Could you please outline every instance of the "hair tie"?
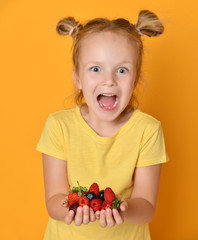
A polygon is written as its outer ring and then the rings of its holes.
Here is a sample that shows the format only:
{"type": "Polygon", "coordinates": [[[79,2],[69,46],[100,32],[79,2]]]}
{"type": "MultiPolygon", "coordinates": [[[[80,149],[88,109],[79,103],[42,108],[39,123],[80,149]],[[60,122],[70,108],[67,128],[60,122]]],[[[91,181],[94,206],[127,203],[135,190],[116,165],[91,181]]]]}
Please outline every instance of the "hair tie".
{"type": "Polygon", "coordinates": [[[144,35],[136,26],[135,24],[135,28],[137,32],[140,36],[143,36],[144,35]]]}
{"type": "Polygon", "coordinates": [[[76,27],[77,26],[73,27],[69,32],[70,37],[73,31],[76,27]]]}
{"type": "Polygon", "coordinates": [[[71,36],[72,32],[73,34],[74,29],[80,25],[80,23],[79,23],[71,29],[68,34],[71,36]]]}

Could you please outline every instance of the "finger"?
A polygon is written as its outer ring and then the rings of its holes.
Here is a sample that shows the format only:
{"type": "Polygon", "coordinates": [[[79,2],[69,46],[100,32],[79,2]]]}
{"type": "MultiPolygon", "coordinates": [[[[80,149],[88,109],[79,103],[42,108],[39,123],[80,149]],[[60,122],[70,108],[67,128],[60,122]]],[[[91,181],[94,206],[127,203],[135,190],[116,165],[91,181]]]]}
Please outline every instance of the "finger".
{"type": "Polygon", "coordinates": [[[63,201],[62,204],[62,206],[66,208],[68,205],[67,201],[63,201]]]}
{"type": "Polygon", "coordinates": [[[123,223],[123,220],[117,209],[113,209],[112,212],[113,212],[113,216],[115,220],[116,224],[120,225],[121,224],[123,223]]]}
{"type": "Polygon", "coordinates": [[[72,210],[68,211],[68,212],[65,217],[65,223],[67,224],[71,224],[72,221],[74,216],[74,212],[75,211],[72,210]]]}
{"type": "Polygon", "coordinates": [[[83,205],[83,224],[86,225],[89,223],[89,208],[86,204],[84,207],[83,205]]]}
{"type": "Polygon", "coordinates": [[[100,217],[100,226],[102,227],[106,227],[107,226],[106,221],[105,210],[101,210],[100,217]]]}
{"type": "Polygon", "coordinates": [[[62,201],[62,203],[63,207],[67,207],[68,205],[68,196],[66,196],[62,201]]]}
{"type": "Polygon", "coordinates": [[[77,210],[75,218],[75,222],[74,220],[76,226],[80,226],[82,224],[83,218],[83,211],[82,207],[78,207],[77,210]]]}
{"type": "Polygon", "coordinates": [[[95,213],[95,217],[98,221],[100,218],[100,211],[96,211],[95,213]]]}
{"type": "Polygon", "coordinates": [[[128,203],[124,201],[125,202],[122,202],[120,206],[120,210],[123,212],[127,210],[128,208],[128,203]]]}
{"type": "MultiPolygon", "coordinates": [[[[96,214],[95,216],[94,212],[92,208],[88,209],[90,210],[90,221],[93,222],[96,220],[96,214]]],[[[98,217],[98,219],[99,219],[99,218],[98,217]]]]}
{"type": "Polygon", "coordinates": [[[106,211],[106,220],[107,224],[109,227],[113,227],[115,224],[115,222],[112,215],[112,210],[109,208],[107,208],[106,211]]]}

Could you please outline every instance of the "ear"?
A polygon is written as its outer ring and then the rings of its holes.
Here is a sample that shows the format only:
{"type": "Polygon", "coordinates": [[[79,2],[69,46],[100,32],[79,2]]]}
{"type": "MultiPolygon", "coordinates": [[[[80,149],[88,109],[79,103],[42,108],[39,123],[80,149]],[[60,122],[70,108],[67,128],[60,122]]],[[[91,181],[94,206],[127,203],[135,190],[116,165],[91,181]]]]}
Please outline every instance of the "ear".
{"type": "Polygon", "coordinates": [[[72,69],[72,74],[75,86],[77,87],[75,88],[82,89],[81,80],[80,82],[79,76],[74,66],[72,69]]]}
{"type": "Polygon", "coordinates": [[[137,85],[139,80],[140,74],[138,75],[136,75],[135,80],[133,85],[134,87],[134,91],[137,85]]]}
{"type": "Polygon", "coordinates": [[[134,89],[135,91],[138,81],[137,79],[134,83],[134,89]]]}

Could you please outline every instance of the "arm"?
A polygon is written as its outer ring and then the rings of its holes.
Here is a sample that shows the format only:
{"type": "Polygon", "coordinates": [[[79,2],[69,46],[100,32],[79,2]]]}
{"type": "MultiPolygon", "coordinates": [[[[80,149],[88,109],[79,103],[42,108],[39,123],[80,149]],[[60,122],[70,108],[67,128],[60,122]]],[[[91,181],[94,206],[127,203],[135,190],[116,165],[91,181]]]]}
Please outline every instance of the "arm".
{"type": "Polygon", "coordinates": [[[43,171],[44,177],[45,193],[45,197],[46,205],[49,216],[57,220],[64,220],[65,217],[68,210],[67,208],[64,208],[62,203],[65,201],[67,194],[69,190],[69,186],[67,178],[67,162],[63,160],[55,158],[51,156],[44,154],[43,155],[43,171]]]}
{"type": "Polygon", "coordinates": [[[161,169],[161,165],[163,164],[158,164],[156,165],[149,166],[143,167],[137,167],[135,171],[134,178],[134,188],[132,194],[131,199],[127,201],[128,205],[128,208],[124,215],[125,220],[131,222],[138,224],[144,224],[149,223],[152,219],[156,208],[157,198],[159,188],[161,169]]]}
{"type": "Polygon", "coordinates": [[[151,221],[155,211],[156,205],[159,186],[161,169],[161,163],[156,165],[136,168],[134,175],[134,186],[132,194],[130,199],[122,203],[120,207],[121,212],[120,213],[115,209],[111,210],[111,209],[105,210],[107,211],[102,210],[100,216],[100,225],[105,228],[107,225],[111,227],[115,225],[115,223],[122,224],[124,220],[130,222],[137,224],[145,224],[151,221]]]}
{"type": "Polygon", "coordinates": [[[93,210],[88,207],[89,206],[78,207],[76,216],[74,218],[74,211],[68,209],[68,205],[66,203],[66,208],[63,204],[67,197],[67,195],[70,189],[67,176],[67,161],[62,160],[45,154],[43,154],[43,165],[44,177],[45,193],[45,197],[46,205],[49,216],[56,220],[60,220],[65,221],[66,224],[70,224],[74,220],[75,224],[78,226],[82,224],[87,224],[91,221],[95,221],[95,216],[93,210]]]}

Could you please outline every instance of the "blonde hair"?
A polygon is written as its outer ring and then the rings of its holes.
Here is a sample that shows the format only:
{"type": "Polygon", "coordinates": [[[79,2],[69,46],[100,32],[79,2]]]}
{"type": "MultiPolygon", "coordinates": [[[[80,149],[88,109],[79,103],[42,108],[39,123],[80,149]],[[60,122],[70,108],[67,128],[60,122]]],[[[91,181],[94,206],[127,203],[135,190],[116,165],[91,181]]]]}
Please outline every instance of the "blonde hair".
{"type": "MultiPolygon", "coordinates": [[[[139,83],[140,74],[141,76],[141,71],[143,52],[143,44],[141,38],[142,35],[145,35],[149,37],[155,37],[160,35],[164,32],[164,27],[162,23],[159,19],[156,14],[148,10],[140,10],[137,23],[135,25],[131,23],[127,20],[123,18],[113,19],[115,20],[110,20],[106,18],[96,18],[89,21],[84,25],[77,21],[72,17],[68,17],[63,19],[59,21],[56,27],[57,32],[62,36],[66,35],[70,35],[73,39],[73,64],[77,72],[79,68],[78,56],[79,55],[82,39],[90,34],[105,31],[109,31],[123,34],[127,37],[132,41],[136,43],[138,52],[137,67],[136,71],[137,75],[135,84],[139,83]]],[[[82,91],[78,91],[75,97],[75,104],[81,104],[83,100],[83,95],[82,91]]],[[[137,99],[134,92],[131,97],[130,101],[128,105],[133,106],[138,103],[137,99]]]]}

